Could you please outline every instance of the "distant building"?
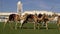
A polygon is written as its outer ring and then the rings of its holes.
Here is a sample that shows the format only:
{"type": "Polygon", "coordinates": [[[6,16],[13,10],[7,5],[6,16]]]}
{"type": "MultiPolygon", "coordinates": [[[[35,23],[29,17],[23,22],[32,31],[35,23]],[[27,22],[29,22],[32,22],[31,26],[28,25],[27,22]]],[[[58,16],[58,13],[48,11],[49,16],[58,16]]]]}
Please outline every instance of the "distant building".
{"type": "Polygon", "coordinates": [[[22,9],[22,5],[21,1],[18,1],[17,6],[17,12],[20,16],[21,15],[22,9]]]}
{"type": "MultiPolygon", "coordinates": [[[[22,5],[21,1],[18,1],[17,6],[17,12],[16,13],[14,12],[0,12],[0,22],[5,22],[10,14],[15,14],[24,15],[25,13],[32,14],[36,14],[34,13],[40,14],[38,13],[44,14],[44,13],[48,15],[50,15],[54,14],[54,12],[48,11],[37,11],[37,10],[25,11],[22,13],[23,9],[22,10],[22,5]]],[[[55,13],[59,15],[60,15],[60,13],[55,13]]]]}
{"type": "Polygon", "coordinates": [[[48,11],[37,11],[34,10],[30,11],[26,11],[23,13],[21,14],[24,15],[25,13],[32,14],[36,14],[34,13],[40,14],[38,13],[43,14],[51,15],[55,13],[54,12],[48,11]]]}
{"type": "Polygon", "coordinates": [[[12,14],[17,14],[19,13],[8,12],[10,13],[6,12],[0,12],[0,22],[3,22],[7,20],[9,15],[12,14]]]}

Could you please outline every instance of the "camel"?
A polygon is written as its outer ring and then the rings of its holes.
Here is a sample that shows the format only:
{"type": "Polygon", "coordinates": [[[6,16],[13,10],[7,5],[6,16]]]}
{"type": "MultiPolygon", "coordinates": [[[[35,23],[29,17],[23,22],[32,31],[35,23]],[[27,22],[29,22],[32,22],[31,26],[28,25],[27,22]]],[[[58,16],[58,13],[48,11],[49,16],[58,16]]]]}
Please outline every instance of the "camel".
{"type": "Polygon", "coordinates": [[[28,21],[32,23],[33,21],[34,25],[34,29],[36,29],[35,26],[36,28],[37,18],[37,17],[31,14],[23,16],[26,17],[22,20],[21,21],[21,26],[19,27],[23,28],[21,27],[26,23],[28,23],[28,21]]]}
{"type": "Polygon", "coordinates": [[[18,22],[20,22],[21,18],[20,20],[20,15],[16,14],[10,14],[8,20],[4,23],[4,27],[2,28],[5,28],[6,23],[10,23],[9,24],[12,30],[12,24],[11,26],[12,22],[15,22],[16,24],[15,25],[15,29],[17,29],[17,21],[18,22]]]}
{"type": "Polygon", "coordinates": [[[58,28],[60,31],[60,16],[58,16],[57,23],[58,28]]]}
{"type": "MultiPolygon", "coordinates": [[[[57,14],[54,13],[51,17],[50,17],[44,13],[44,14],[41,15],[40,13],[38,16],[38,23],[42,23],[41,22],[43,23],[43,21],[46,28],[47,31],[48,29],[48,22],[54,20],[57,15],[57,14]],[[44,17],[41,17],[42,16],[44,17]],[[40,19],[39,20],[39,18],[40,18],[40,19]]],[[[38,28],[39,28],[39,27],[38,26],[38,28]]]]}
{"type": "Polygon", "coordinates": [[[37,15],[37,14],[34,15],[30,14],[26,14],[24,17],[26,18],[23,20],[21,20],[21,26],[19,27],[23,28],[21,27],[26,23],[28,22],[26,21],[31,21],[31,19],[34,23],[34,29],[36,29],[36,25],[38,25],[38,30],[40,25],[39,23],[43,21],[46,23],[46,29],[48,29],[46,19],[47,21],[46,17],[47,18],[45,14],[41,14],[37,15]]]}
{"type": "Polygon", "coordinates": [[[59,31],[60,29],[60,15],[59,15],[55,13],[51,16],[49,18],[48,15],[45,14],[44,18],[41,20],[46,23],[44,23],[46,26],[47,31],[48,29],[48,22],[50,21],[54,21],[55,20],[57,24],[59,31]]]}
{"type": "MultiPolygon", "coordinates": [[[[39,14],[38,17],[38,23],[42,23],[41,22],[43,23],[43,21],[46,26],[46,29],[48,29],[47,23],[48,21],[47,17],[48,18],[46,14],[39,14]],[[41,18],[41,16],[42,16],[42,17],[41,18]],[[39,18],[40,18],[40,19],[39,20],[39,18]]],[[[40,25],[39,24],[39,26],[40,26],[40,25]]]]}

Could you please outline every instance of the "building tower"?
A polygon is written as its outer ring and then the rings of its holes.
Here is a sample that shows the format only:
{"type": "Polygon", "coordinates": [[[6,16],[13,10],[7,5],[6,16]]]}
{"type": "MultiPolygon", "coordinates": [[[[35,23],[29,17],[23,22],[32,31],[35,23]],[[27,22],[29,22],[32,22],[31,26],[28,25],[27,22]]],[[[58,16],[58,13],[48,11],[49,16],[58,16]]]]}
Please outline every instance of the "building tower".
{"type": "Polygon", "coordinates": [[[22,5],[21,1],[18,1],[17,6],[17,12],[20,16],[21,15],[22,9],[22,5]]]}

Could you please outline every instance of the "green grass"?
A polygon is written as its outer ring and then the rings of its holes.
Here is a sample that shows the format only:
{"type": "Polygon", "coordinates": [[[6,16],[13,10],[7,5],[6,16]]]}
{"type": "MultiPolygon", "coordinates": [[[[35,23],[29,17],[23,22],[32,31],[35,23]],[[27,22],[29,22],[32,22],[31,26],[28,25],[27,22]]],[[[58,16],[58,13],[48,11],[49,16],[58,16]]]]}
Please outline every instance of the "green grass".
{"type": "MultiPolygon", "coordinates": [[[[40,28],[42,29],[38,29],[34,30],[33,28],[33,24],[29,23],[28,23],[23,26],[28,28],[24,28],[22,29],[18,28],[17,30],[13,29],[10,29],[7,23],[6,26],[3,31],[3,23],[0,23],[0,34],[60,34],[60,30],[57,29],[57,25],[53,23],[49,23],[48,26],[49,29],[47,30],[43,27],[40,28]]],[[[19,23],[18,27],[20,25],[19,23]]],[[[14,25],[13,24],[13,26],[14,26],[14,25]]]]}

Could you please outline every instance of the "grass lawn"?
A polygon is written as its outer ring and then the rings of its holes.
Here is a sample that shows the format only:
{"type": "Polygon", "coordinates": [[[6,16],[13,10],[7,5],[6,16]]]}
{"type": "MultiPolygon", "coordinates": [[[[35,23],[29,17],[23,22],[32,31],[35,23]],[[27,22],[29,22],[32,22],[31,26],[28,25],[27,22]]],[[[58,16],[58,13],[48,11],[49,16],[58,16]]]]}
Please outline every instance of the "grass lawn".
{"type": "MultiPolygon", "coordinates": [[[[34,30],[33,28],[33,24],[29,23],[28,23],[23,26],[28,28],[24,28],[22,29],[18,28],[17,30],[13,29],[10,29],[7,23],[6,26],[3,31],[3,23],[0,23],[0,34],[60,34],[60,30],[57,29],[57,25],[53,23],[48,23],[48,28],[50,29],[46,30],[45,27],[41,27],[41,29],[38,29],[34,30]]],[[[18,25],[19,27],[19,24],[18,25]]],[[[13,24],[13,26],[14,26],[14,25],[13,24]]]]}

